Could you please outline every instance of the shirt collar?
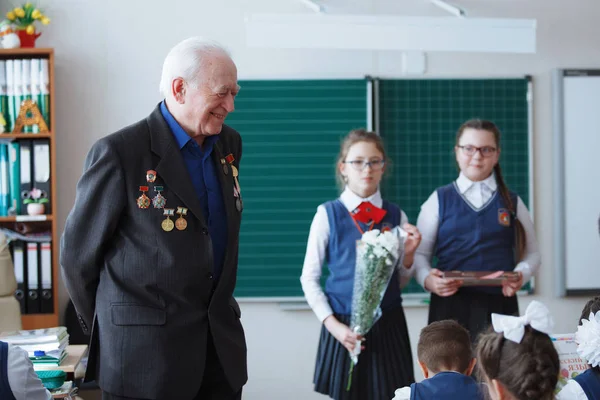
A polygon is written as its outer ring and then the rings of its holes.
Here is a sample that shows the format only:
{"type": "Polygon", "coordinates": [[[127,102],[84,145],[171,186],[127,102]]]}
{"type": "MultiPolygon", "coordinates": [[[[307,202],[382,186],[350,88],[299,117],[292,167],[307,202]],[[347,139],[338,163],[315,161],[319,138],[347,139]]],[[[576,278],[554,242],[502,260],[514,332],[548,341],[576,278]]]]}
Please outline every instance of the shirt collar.
{"type": "Polygon", "coordinates": [[[186,133],[167,108],[164,100],[160,106],[161,112],[174,137],[178,145],[179,149],[182,149],[192,138],[186,133]]]}
{"type": "Polygon", "coordinates": [[[352,211],[358,207],[362,202],[371,202],[375,206],[381,208],[383,203],[380,191],[378,190],[371,196],[366,198],[362,198],[353,192],[346,186],[345,190],[344,190],[340,196],[340,199],[348,211],[352,211]]]}
{"type": "Polygon", "coordinates": [[[497,190],[497,184],[495,176],[495,173],[493,173],[487,178],[480,182],[473,182],[468,178],[461,172],[457,178],[456,183],[458,187],[461,194],[463,194],[467,191],[474,185],[478,183],[485,185],[493,192],[497,190]]]}

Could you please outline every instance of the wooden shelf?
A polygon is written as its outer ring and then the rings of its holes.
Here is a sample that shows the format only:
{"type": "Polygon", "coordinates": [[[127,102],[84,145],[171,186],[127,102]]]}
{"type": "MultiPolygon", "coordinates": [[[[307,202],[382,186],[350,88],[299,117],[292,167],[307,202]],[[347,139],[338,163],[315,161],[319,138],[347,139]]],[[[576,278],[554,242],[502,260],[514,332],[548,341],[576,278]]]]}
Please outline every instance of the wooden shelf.
{"type": "Polygon", "coordinates": [[[0,217],[0,223],[3,222],[42,222],[53,221],[53,215],[46,215],[34,216],[24,215],[20,215],[18,216],[14,216],[0,217]]]}
{"type": "Polygon", "coordinates": [[[0,49],[0,58],[3,59],[24,58],[33,57],[39,57],[37,56],[47,57],[51,54],[53,54],[53,49],[49,48],[18,48],[16,49],[0,49]]]}
{"type": "Polygon", "coordinates": [[[52,314],[25,314],[21,316],[22,324],[22,328],[25,330],[45,328],[58,326],[58,313],[56,312],[52,314]]]}
{"type": "Polygon", "coordinates": [[[4,133],[0,134],[0,140],[3,139],[7,139],[11,140],[18,139],[51,139],[52,137],[51,131],[47,133],[21,133],[17,134],[13,133],[4,133]]]}

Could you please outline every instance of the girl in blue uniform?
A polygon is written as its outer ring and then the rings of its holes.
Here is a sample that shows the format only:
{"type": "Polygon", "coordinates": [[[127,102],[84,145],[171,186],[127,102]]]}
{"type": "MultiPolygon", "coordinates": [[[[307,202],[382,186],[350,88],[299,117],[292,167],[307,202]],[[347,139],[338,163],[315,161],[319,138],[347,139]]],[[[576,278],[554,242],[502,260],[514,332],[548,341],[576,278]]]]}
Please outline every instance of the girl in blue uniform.
{"type": "Polygon", "coordinates": [[[531,277],[540,266],[540,256],[532,222],[528,210],[516,193],[509,191],[504,181],[499,163],[500,147],[500,132],[497,126],[489,121],[475,119],[465,122],[458,131],[454,149],[460,172],[458,179],[450,184],[437,189],[422,206],[417,225],[423,239],[415,260],[417,281],[427,290],[432,292],[428,323],[446,319],[454,319],[470,331],[472,340],[490,323],[490,313],[497,313],[513,315],[518,314],[518,305],[515,294],[531,277]],[[460,281],[442,278],[443,271],[518,271],[518,278],[504,283],[503,287],[461,287],[460,281]],[[431,269],[432,256],[437,256],[437,268],[431,269]]]}
{"type": "Polygon", "coordinates": [[[478,337],[477,352],[477,363],[480,373],[488,387],[490,400],[555,400],[554,393],[558,379],[560,367],[559,357],[551,339],[548,335],[553,327],[553,321],[547,308],[540,302],[532,301],[529,305],[524,316],[519,317],[496,314],[492,316],[492,328],[478,337]]]}
{"type": "Polygon", "coordinates": [[[559,393],[557,397],[558,400],[600,400],[600,295],[587,302],[582,312],[578,329],[575,339],[578,344],[578,354],[588,362],[589,368],[583,373],[570,380],[567,384],[559,393]]]}
{"type": "Polygon", "coordinates": [[[363,130],[353,130],[342,142],[336,170],[338,178],[346,187],[340,197],[319,206],[311,226],[301,279],[302,287],[308,303],[322,323],[322,327],[314,377],[315,390],[336,399],[391,399],[396,388],[408,385],[414,381],[412,356],[407,327],[402,305],[400,286],[402,278],[408,278],[411,273],[414,253],[420,241],[420,235],[416,227],[408,224],[406,214],[396,205],[381,199],[379,186],[385,167],[386,158],[382,140],[377,134],[363,130]],[[351,387],[347,389],[351,361],[348,353],[361,338],[349,328],[356,256],[355,247],[364,232],[373,229],[385,230],[401,225],[408,232],[398,266],[394,273],[381,304],[382,316],[366,335],[359,361],[353,370],[351,387]],[[325,261],[330,272],[324,292],[320,284],[321,271],[325,261]],[[358,210],[366,210],[370,212],[368,220],[359,215],[358,210]]]}

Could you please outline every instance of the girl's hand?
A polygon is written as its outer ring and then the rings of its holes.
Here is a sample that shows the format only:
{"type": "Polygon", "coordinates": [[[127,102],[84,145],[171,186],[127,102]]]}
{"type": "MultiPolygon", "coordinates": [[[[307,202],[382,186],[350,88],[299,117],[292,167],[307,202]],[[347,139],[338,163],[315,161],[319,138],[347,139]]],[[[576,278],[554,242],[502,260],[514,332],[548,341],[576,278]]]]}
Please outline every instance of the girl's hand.
{"type": "Polygon", "coordinates": [[[404,240],[404,251],[405,257],[408,256],[412,257],[413,256],[421,241],[421,235],[417,227],[410,224],[406,223],[401,227],[409,234],[404,240]]]}
{"type": "Polygon", "coordinates": [[[328,330],[348,351],[352,352],[357,344],[357,341],[361,341],[365,339],[362,336],[355,333],[346,325],[340,322],[332,314],[324,320],[324,325],[328,330]]]}
{"type": "Polygon", "coordinates": [[[504,280],[502,286],[502,291],[505,297],[511,297],[513,296],[520,290],[523,285],[523,274],[520,272],[518,272],[518,276],[517,280],[504,280]]]}
{"type": "Polygon", "coordinates": [[[460,280],[451,279],[447,279],[443,278],[443,272],[435,268],[433,268],[427,277],[424,282],[425,289],[436,294],[441,297],[447,297],[452,295],[456,293],[462,284],[460,280]]]}

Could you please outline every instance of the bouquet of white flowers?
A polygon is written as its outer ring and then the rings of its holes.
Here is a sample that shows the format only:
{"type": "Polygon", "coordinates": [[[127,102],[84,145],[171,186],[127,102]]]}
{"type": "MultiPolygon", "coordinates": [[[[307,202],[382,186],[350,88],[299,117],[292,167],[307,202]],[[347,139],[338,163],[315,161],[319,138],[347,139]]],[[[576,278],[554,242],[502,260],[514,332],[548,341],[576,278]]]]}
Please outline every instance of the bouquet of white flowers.
{"type": "MultiPolygon", "coordinates": [[[[393,231],[381,232],[377,230],[372,230],[363,234],[361,240],[357,241],[356,250],[356,261],[350,328],[353,332],[364,335],[369,331],[381,315],[380,305],[399,258],[400,237],[405,237],[406,232],[397,226],[393,231]]],[[[361,349],[361,345],[359,341],[350,355],[352,361],[350,374],[352,374],[353,366],[358,363],[358,359],[361,349]]],[[[351,378],[348,383],[348,390],[351,383],[351,378]]]]}

